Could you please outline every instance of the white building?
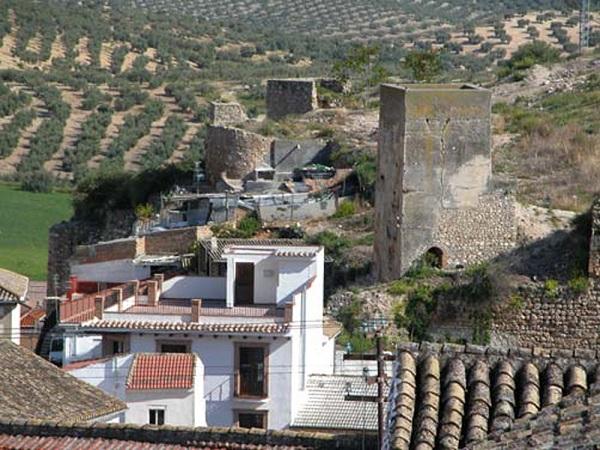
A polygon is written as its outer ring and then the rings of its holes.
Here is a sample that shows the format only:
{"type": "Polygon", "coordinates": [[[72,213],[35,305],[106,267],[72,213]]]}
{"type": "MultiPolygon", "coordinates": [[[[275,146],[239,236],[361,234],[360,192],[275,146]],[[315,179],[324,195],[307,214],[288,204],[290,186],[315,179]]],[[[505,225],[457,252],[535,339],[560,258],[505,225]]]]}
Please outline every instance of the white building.
{"type": "Polygon", "coordinates": [[[236,245],[227,247],[223,254],[227,262],[226,277],[175,276],[166,280],[160,275],[148,280],[136,281],[93,295],[74,297],[60,305],[61,326],[63,333],[60,358],[64,364],[123,353],[194,353],[199,359],[199,367],[203,367],[202,406],[198,406],[204,417],[187,418],[188,423],[195,421],[212,426],[238,426],[281,429],[289,426],[307,399],[306,385],[310,374],[333,374],[335,337],[340,326],[330,321],[324,327],[323,306],[324,252],[321,247],[309,246],[236,245]]]}
{"type": "Polygon", "coordinates": [[[0,339],[8,339],[16,344],[20,344],[20,327],[21,305],[25,303],[29,282],[28,278],[5,269],[0,269],[0,339]]]}
{"type": "Polygon", "coordinates": [[[72,375],[91,384],[124,401],[127,405],[127,409],[124,413],[124,421],[128,423],[161,425],[166,423],[179,426],[206,426],[203,393],[203,366],[198,357],[192,353],[137,353],[76,363],[63,368],[72,375]]]}

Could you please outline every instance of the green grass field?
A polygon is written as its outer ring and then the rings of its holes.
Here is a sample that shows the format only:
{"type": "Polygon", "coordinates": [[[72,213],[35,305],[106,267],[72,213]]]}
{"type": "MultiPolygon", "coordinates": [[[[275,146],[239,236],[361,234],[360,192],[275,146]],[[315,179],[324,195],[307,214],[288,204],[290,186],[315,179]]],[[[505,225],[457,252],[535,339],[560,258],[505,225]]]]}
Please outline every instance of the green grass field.
{"type": "Polygon", "coordinates": [[[51,225],[69,218],[72,214],[71,198],[70,194],[60,193],[39,194],[21,191],[16,187],[0,183],[0,267],[20,273],[29,277],[33,280],[45,280],[47,271],[48,229],[51,225]]]}

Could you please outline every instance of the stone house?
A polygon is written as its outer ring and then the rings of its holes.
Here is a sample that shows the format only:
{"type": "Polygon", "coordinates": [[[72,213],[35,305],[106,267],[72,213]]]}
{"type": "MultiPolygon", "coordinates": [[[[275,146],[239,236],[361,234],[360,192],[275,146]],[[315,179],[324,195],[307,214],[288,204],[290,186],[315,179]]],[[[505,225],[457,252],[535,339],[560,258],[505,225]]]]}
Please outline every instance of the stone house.
{"type": "Polygon", "coordinates": [[[54,331],[51,357],[55,362],[67,365],[75,362],[126,353],[194,353],[204,370],[202,391],[205,417],[197,420],[210,426],[231,426],[235,424],[260,428],[281,429],[290,426],[307,397],[307,383],[309,375],[333,373],[335,338],[339,331],[339,325],[329,321],[324,325],[323,303],[324,251],[322,247],[269,245],[229,245],[222,251],[228,267],[224,276],[175,275],[170,277],[158,273],[152,278],[132,281],[94,294],[72,296],[59,302],[60,323],[54,331]]]}

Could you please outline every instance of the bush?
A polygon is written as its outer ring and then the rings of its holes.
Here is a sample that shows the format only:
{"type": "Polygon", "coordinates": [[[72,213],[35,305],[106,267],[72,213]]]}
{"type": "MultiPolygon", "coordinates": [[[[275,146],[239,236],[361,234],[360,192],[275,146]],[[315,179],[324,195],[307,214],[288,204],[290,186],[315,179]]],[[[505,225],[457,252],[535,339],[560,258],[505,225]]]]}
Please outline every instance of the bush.
{"type": "Polygon", "coordinates": [[[21,181],[20,186],[21,190],[25,191],[41,193],[46,193],[51,191],[54,183],[54,180],[51,174],[43,170],[38,171],[25,173],[20,176],[21,181]]]}
{"type": "Polygon", "coordinates": [[[568,286],[571,291],[576,294],[581,294],[587,291],[589,283],[588,278],[582,275],[578,275],[571,278],[568,282],[568,286]]]}
{"type": "Polygon", "coordinates": [[[332,218],[343,218],[351,216],[356,214],[356,204],[352,201],[347,200],[340,203],[336,212],[332,216],[332,218]]]}
{"type": "Polygon", "coordinates": [[[347,238],[340,236],[333,232],[326,230],[310,237],[307,240],[309,244],[320,245],[324,247],[326,255],[335,259],[340,258],[346,250],[350,249],[351,243],[347,238]]]}
{"type": "Polygon", "coordinates": [[[544,295],[548,298],[552,299],[556,299],[558,297],[559,291],[559,283],[557,280],[553,279],[549,279],[544,282],[544,295]]]}

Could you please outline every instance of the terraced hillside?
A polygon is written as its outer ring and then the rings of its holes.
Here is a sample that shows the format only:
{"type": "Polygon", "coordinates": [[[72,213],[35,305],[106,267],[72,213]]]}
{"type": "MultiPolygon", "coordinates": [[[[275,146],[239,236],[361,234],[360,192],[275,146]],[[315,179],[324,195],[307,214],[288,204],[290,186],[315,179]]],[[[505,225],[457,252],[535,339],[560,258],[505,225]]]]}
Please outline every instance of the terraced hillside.
{"type": "Polygon", "coordinates": [[[6,0],[0,3],[0,78],[9,96],[27,95],[28,101],[16,102],[13,109],[0,116],[0,177],[13,179],[43,170],[60,179],[77,180],[97,168],[121,168],[133,172],[172,163],[190,164],[201,155],[208,101],[240,101],[252,118],[264,113],[264,79],[274,77],[320,76],[331,73],[334,63],[344,57],[356,41],[380,41],[381,47],[378,61],[389,74],[404,79],[411,74],[398,63],[412,49],[439,49],[445,56],[445,79],[490,81],[493,75],[484,70],[507,58],[523,44],[538,39],[560,48],[563,56],[573,52],[577,36],[576,14],[560,2],[541,0],[527,9],[517,0],[498,3],[481,0],[467,4],[465,0],[414,2],[406,0],[345,0],[293,2],[286,0],[168,0],[126,0],[76,2],[55,0],[41,3],[30,0],[6,0]],[[562,7],[562,12],[545,8],[562,7]]]}

